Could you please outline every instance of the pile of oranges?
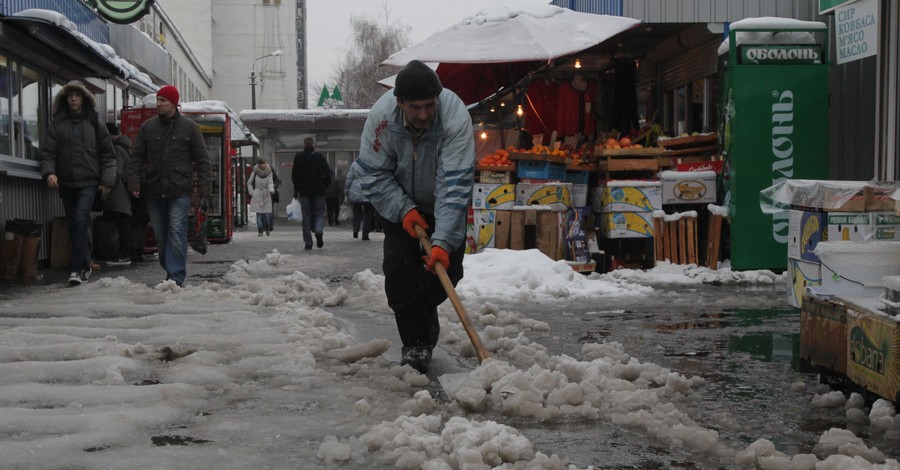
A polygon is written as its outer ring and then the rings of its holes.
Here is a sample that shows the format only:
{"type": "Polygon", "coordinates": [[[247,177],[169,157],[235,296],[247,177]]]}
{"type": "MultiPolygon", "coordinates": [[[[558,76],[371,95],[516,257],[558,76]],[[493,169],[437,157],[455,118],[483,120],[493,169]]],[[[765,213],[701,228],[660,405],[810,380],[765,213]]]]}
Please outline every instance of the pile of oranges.
{"type": "Polygon", "coordinates": [[[605,141],[597,145],[597,149],[621,149],[630,148],[639,149],[644,147],[640,144],[633,144],[630,138],[626,136],[619,139],[611,138],[606,139],[605,141]]]}
{"type": "Polygon", "coordinates": [[[485,166],[512,166],[513,164],[512,160],[509,159],[509,151],[502,149],[497,149],[491,154],[482,158],[478,163],[485,166]]]}

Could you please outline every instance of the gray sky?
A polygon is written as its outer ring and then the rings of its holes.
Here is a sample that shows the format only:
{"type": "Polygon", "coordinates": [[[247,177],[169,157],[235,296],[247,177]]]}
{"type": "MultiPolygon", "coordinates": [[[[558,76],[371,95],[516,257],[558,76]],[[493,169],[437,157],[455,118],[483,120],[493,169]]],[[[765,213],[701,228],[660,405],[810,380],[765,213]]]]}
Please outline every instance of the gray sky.
{"type": "MultiPolygon", "coordinates": [[[[386,4],[389,23],[398,22],[412,28],[409,35],[412,44],[422,41],[434,33],[447,28],[474,14],[484,7],[496,3],[497,0],[456,0],[449,2],[430,0],[308,0],[307,7],[309,48],[308,49],[309,97],[318,97],[321,92],[321,87],[316,88],[316,84],[327,80],[332,71],[346,52],[351,42],[350,15],[368,15],[383,24],[386,4]]],[[[547,4],[549,0],[520,0],[547,4]]]]}

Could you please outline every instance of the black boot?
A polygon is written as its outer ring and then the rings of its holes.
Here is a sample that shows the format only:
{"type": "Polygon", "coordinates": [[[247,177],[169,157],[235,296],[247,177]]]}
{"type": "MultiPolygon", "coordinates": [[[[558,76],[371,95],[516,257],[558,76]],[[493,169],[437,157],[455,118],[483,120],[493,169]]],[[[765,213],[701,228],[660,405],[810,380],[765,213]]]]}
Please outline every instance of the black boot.
{"type": "Polygon", "coordinates": [[[427,373],[432,354],[432,348],[421,346],[414,347],[403,347],[402,352],[401,365],[405,365],[407,364],[418,371],[423,374],[427,373]]]}
{"type": "Polygon", "coordinates": [[[315,234],[316,241],[316,245],[318,248],[322,248],[324,244],[323,239],[323,235],[324,234],[319,233],[315,234]]]}

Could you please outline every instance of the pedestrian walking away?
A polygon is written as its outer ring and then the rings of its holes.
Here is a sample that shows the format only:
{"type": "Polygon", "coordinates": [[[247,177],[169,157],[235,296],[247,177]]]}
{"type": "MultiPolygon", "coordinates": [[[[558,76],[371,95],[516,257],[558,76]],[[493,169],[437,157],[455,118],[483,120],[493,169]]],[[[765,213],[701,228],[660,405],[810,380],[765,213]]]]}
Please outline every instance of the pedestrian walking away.
{"type": "Polygon", "coordinates": [[[357,162],[354,162],[349,169],[344,188],[345,199],[351,203],[353,208],[352,222],[353,234],[353,238],[358,238],[360,230],[362,228],[362,240],[366,241],[370,240],[369,235],[373,228],[375,215],[373,207],[363,194],[359,178],[360,171],[357,162]]]}
{"type": "Polygon", "coordinates": [[[256,221],[258,232],[258,236],[266,235],[270,235],[271,220],[273,216],[272,212],[273,208],[272,196],[275,192],[274,174],[266,160],[261,158],[253,169],[250,176],[247,181],[247,185],[248,191],[251,197],[250,207],[250,211],[256,213],[256,221]]]}
{"type": "Polygon", "coordinates": [[[269,219],[268,229],[270,232],[274,230],[274,220],[277,215],[277,206],[280,201],[280,192],[281,180],[278,174],[275,169],[274,163],[270,163],[269,166],[272,170],[272,174],[274,186],[274,191],[271,196],[272,202],[272,215],[269,219]]]}
{"type": "Polygon", "coordinates": [[[292,178],[295,194],[301,207],[304,249],[308,250],[312,249],[314,233],[318,249],[324,246],[323,238],[326,207],[324,192],[332,180],[332,172],[324,156],[319,152],[315,151],[313,138],[307,137],[304,141],[304,150],[296,154],[293,161],[292,178]]]}
{"type": "Polygon", "coordinates": [[[337,171],[335,176],[325,189],[326,213],[326,218],[329,226],[336,226],[340,225],[339,215],[340,213],[340,208],[343,203],[343,198],[345,178],[343,176],[341,171],[337,171]]]}
{"type": "Polygon", "coordinates": [[[117,259],[107,261],[107,265],[131,265],[131,233],[132,199],[125,186],[126,173],[131,157],[131,142],[128,137],[120,134],[118,126],[114,123],[106,123],[106,127],[109,132],[116,156],[117,177],[115,185],[104,202],[103,211],[103,217],[112,220],[115,225],[118,238],[117,259]]]}
{"type": "Polygon", "coordinates": [[[471,118],[462,100],[450,90],[446,90],[433,70],[420,61],[414,60],[403,67],[396,77],[394,90],[384,94],[371,108],[363,130],[358,161],[360,186],[365,197],[382,217],[384,240],[383,270],[385,277],[385,290],[389,305],[394,312],[402,346],[401,364],[407,364],[423,373],[427,371],[439,334],[437,307],[447,299],[447,293],[433,270],[437,262],[444,266],[453,287],[462,279],[466,215],[474,180],[475,145],[471,118]],[[431,255],[427,257],[416,232],[416,225],[425,230],[432,246],[431,255]]]}
{"type": "Polygon", "coordinates": [[[105,199],[116,183],[116,156],[106,126],[99,122],[96,99],[82,82],[75,80],[67,83],[54,98],[53,117],[41,142],[41,173],[49,188],[58,189],[65,211],[71,246],[70,258],[68,264],[69,277],[67,281],[69,285],[76,286],[89,279],[92,271],[90,235],[91,211],[95,198],[105,199]]]}
{"type": "Polygon", "coordinates": [[[174,86],[168,85],[159,89],[156,96],[158,115],[150,118],[141,125],[134,143],[131,163],[128,167],[127,187],[135,199],[146,195],[149,215],[157,245],[159,262],[166,273],[166,280],[172,280],[180,287],[184,285],[187,273],[188,223],[194,185],[192,167],[196,169],[198,203],[202,207],[207,207],[211,192],[211,169],[209,156],[201,131],[194,121],[180,113],[177,107],[179,102],[179,92],[174,86]]]}

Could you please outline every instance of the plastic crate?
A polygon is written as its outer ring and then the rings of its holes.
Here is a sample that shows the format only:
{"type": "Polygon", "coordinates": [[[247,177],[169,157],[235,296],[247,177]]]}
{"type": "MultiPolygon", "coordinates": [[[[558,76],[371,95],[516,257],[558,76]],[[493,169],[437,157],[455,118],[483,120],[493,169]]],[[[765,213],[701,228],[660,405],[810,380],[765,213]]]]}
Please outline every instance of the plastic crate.
{"type": "Polygon", "coordinates": [[[589,184],[589,171],[571,171],[567,170],[565,176],[565,182],[569,182],[575,184],[581,184],[585,185],[589,184]]]}
{"type": "Polygon", "coordinates": [[[517,176],[521,179],[538,179],[556,181],[564,181],[566,177],[566,166],[563,164],[558,164],[542,161],[531,161],[523,160],[517,162],[517,176]]]}

